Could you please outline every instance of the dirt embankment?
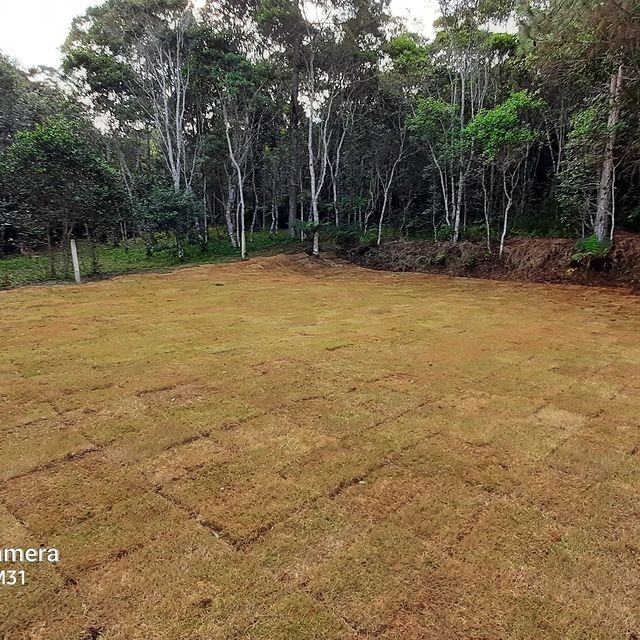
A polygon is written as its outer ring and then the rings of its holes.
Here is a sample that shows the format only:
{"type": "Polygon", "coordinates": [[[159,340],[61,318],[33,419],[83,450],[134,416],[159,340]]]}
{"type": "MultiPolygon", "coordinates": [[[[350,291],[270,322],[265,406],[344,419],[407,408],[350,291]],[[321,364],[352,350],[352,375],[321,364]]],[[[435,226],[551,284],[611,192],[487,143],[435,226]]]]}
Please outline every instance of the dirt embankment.
{"type": "Polygon", "coordinates": [[[361,266],[374,269],[395,271],[436,272],[457,276],[463,276],[559,283],[569,283],[612,286],[625,286],[640,290],[640,235],[620,234],[606,259],[593,262],[589,265],[573,261],[572,256],[576,252],[574,240],[561,238],[513,238],[506,243],[503,257],[499,258],[497,245],[489,252],[486,245],[463,241],[456,244],[449,242],[411,241],[388,243],[379,247],[354,249],[347,252],[345,257],[361,266]]]}

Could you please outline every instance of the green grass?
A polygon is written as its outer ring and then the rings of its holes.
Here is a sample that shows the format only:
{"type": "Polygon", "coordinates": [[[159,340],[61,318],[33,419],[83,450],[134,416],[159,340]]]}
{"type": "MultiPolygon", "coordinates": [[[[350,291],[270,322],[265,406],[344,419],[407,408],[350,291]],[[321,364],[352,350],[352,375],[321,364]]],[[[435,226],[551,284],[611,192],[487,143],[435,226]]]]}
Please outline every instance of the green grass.
{"type": "MultiPolygon", "coordinates": [[[[148,257],[144,243],[139,237],[115,246],[108,244],[102,244],[98,246],[99,274],[92,273],[92,265],[89,244],[85,241],[78,241],[78,249],[82,278],[88,278],[117,275],[140,271],[169,269],[183,265],[211,263],[236,259],[240,258],[239,250],[232,247],[226,235],[220,230],[212,229],[208,246],[206,251],[199,245],[186,245],[184,258],[179,261],[175,246],[170,238],[160,237],[152,255],[148,257]]],[[[44,252],[39,254],[10,256],[0,259],[0,289],[53,281],[62,282],[72,280],[72,268],[69,256],[60,252],[55,254],[56,270],[56,278],[50,276],[49,256],[44,252]]],[[[250,255],[260,255],[284,248],[299,245],[299,240],[290,238],[284,231],[274,235],[264,232],[255,232],[252,239],[247,235],[247,250],[250,255]]]]}

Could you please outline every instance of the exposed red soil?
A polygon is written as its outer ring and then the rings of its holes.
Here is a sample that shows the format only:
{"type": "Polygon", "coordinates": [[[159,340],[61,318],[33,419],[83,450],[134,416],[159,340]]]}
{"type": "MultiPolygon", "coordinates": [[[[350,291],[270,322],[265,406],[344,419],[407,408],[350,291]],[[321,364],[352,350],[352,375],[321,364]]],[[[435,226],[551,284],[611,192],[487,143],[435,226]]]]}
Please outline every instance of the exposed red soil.
{"type": "Polygon", "coordinates": [[[498,247],[493,245],[490,253],[486,245],[464,241],[456,244],[450,242],[410,241],[387,243],[379,247],[349,251],[348,258],[361,266],[380,270],[446,273],[450,275],[554,283],[570,283],[603,286],[622,286],[637,289],[640,285],[640,234],[620,233],[606,260],[593,263],[589,266],[575,262],[571,257],[576,252],[574,240],[564,238],[514,238],[506,242],[503,259],[499,257],[498,247]]]}

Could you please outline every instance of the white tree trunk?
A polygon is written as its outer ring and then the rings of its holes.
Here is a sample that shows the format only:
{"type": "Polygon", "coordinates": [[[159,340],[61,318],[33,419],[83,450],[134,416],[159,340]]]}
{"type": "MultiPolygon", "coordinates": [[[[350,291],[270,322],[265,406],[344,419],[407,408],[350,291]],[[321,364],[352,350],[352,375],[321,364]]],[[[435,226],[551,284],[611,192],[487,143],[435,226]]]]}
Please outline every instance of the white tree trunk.
{"type": "Polygon", "coordinates": [[[404,155],[404,144],[405,140],[404,131],[401,130],[400,137],[400,146],[398,155],[393,164],[387,182],[384,187],[383,204],[378,226],[377,245],[381,245],[383,224],[388,201],[389,192],[395,176],[396,170],[404,155]]]}
{"type": "Polygon", "coordinates": [[[328,127],[331,114],[334,95],[330,96],[327,103],[325,116],[321,123],[319,138],[320,175],[316,174],[313,130],[316,113],[315,105],[316,95],[314,52],[312,48],[308,64],[309,82],[309,103],[308,142],[308,161],[310,180],[310,195],[311,217],[314,228],[313,239],[313,256],[319,256],[319,227],[320,223],[318,201],[326,177],[328,162],[328,149],[331,136],[328,131],[328,127]]]}
{"type": "Polygon", "coordinates": [[[184,70],[184,55],[186,50],[185,33],[189,16],[186,12],[175,26],[175,40],[171,46],[150,28],[149,40],[141,44],[140,49],[145,69],[143,88],[151,104],[150,110],[154,120],[166,164],[172,180],[173,189],[177,192],[183,189],[190,191],[196,164],[195,154],[190,172],[186,166],[187,148],[186,150],[185,127],[186,99],[189,83],[189,75],[184,70]]]}
{"type": "Polygon", "coordinates": [[[239,162],[231,140],[231,125],[229,121],[226,107],[223,102],[223,115],[225,123],[225,131],[229,155],[236,174],[237,181],[238,201],[238,226],[237,230],[238,234],[238,243],[240,246],[242,260],[246,260],[246,245],[245,210],[244,187],[244,177],[242,168],[239,162]]]}
{"type": "Polygon", "coordinates": [[[233,248],[237,248],[238,246],[236,235],[235,223],[231,214],[232,209],[235,203],[236,195],[236,189],[233,183],[233,178],[229,175],[228,196],[225,205],[225,220],[230,241],[233,248]]]}
{"type": "Polygon", "coordinates": [[[513,193],[519,181],[520,174],[520,170],[523,160],[520,160],[515,168],[509,175],[509,186],[507,183],[507,179],[508,171],[506,167],[503,170],[503,188],[506,200],[505,201],[504,215],[503,222],[503,226],[500,243],[499,256],[502,257],[508,228],[509,213],[510,213],[513,203],[513,193]]]}
{"type": "Polygon", "coordinates": [[[317,226],[319,222],[318,202],[314,153],[313,145],[314,145],[313,129],[314,107],[314,99],[313,92],[310,101],[310,108],[308,127],[308,163],[310,179],[311,211],[311,219],[315,227],[313,237],[313,247],[312,251],[314,256],[319,256],[319,232],[317,226]]]}
{"type": "Polygon", "coordinates": [[[483,209],[485,222],[486,234],[487,249],[490,254],[491,252],[490,225],[489,214],[489,202],[487,189],[486,184],[485,168],[482,166],[482,177],[483,199],[483,209]]]}
{"type": "Polygon", "coordinates": [[[604,152],[603,162],[597,194],[597,206],[594,227],[594,232],[600,242],[606,242],[609,238],[609,228],[612,211],[613,182],[614,178],[614,154],[616,139],[616,129],[620,116],[620,97],[623,80],[623,67],[621,64],[616,73],[611,76],[610,83],[610,108],[608,120],[608,136],[604,152]]]}

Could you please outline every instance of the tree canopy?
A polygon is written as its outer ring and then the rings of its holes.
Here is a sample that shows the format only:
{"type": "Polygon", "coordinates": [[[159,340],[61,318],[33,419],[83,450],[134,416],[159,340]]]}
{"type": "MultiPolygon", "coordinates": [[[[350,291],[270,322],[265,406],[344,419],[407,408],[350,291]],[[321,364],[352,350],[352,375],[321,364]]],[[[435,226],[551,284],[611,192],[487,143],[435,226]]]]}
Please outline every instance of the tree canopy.
{"type": "Polygon", "coordinates": [[[152,252],[156,233],[173,235],[178,258],[186,242],[206,245],[210,226],[221,227],[244,257],[247,234],[258,228],[309,236],[317,253],[322,231],[383,238],[386,232],[463,239],[482,229],[488,244],[515,232],[594,236],[608,243],[617,227],[635,231],[640,223],[637,77],[640,10],[632,0],[531,1],[442,0],[434,37],[428,40],[391,15],[387,0],[241,0],[212,0],[196,6],[189,0],[108,0],[75,19],[65,44],[62,73],[27,72],[0,55],[0,224],[19,236],[20,248],[66,242],[73,234],[95,237],[122,234],[143,238],[152,252]],[[500,24],[518,24],[517,33],[501,30],[500,24]]]}

